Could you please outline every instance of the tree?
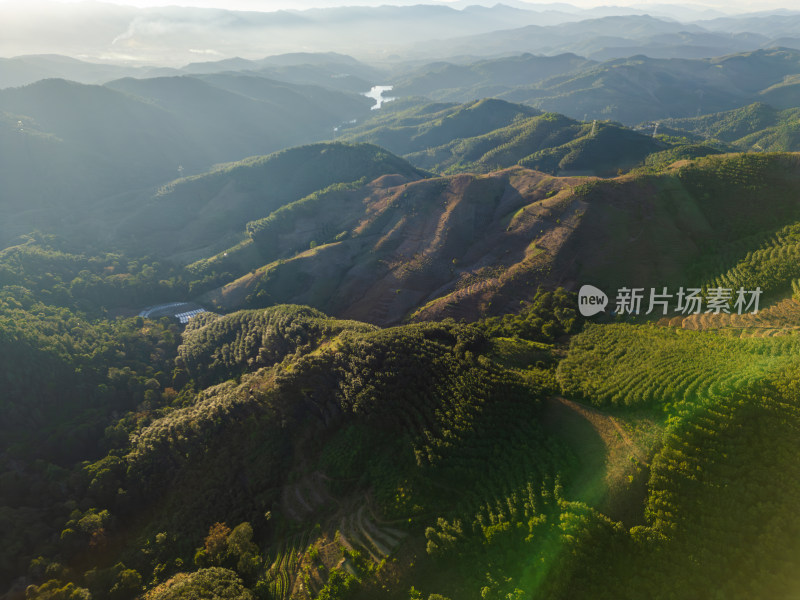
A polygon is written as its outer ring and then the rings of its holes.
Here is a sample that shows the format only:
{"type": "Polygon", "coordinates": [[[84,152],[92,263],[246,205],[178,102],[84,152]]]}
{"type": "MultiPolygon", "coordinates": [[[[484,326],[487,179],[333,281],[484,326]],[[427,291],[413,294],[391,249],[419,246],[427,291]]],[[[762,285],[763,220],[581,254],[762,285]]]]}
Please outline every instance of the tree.
{"type": "Polygon", "coordinates": [[[224,523],[217,522],[210,527],[208,536],[205,538],[204,547],[198,550],[195,556],[195,562],[198,566],[215,565],[221,565],[227,556],[227,540],[228,536],[232,530],[224,523]]]}
{"type": "Polygon", "coordinates": [[[228,563],[235,567],[239,574],[247,578],[255,578],[261,564],[261,558],[258,552],[258,547],[253,541],[253,529],[249,522],[243,522],[231,531],[226,540],[226,544],[228,563]]]}

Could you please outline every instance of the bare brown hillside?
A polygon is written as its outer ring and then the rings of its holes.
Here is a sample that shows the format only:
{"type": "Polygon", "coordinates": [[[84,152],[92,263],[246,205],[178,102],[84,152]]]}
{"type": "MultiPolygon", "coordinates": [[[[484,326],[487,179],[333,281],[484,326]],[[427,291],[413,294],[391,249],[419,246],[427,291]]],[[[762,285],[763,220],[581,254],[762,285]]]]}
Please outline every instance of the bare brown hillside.
{"type": "Polygon", "coordinates": [[[470,319],[492,308],[492,303],[502,297],[503,304],[524,299],[542,283],[551,282],[550,265],[578,223],[586,207],[571,191],[587,178],[557,178],[523,168],[513,168],[482,176],[464,175],[400,183],[397,178],[383,177],[360,189],[333,193],[311,214],[299,215],[281,234],[281,246],[312,245],[328,222],[348,231],[346,239],[310,248],[291,258],[273,262],[213,292],[205,299],[227,310],[251,303],[291,302],[318,306],[340,316],[383,324],[399,322],[413,313],[414,320],[450,317],[470,319]]]}
{"type": "Polygon", "coordinates": [[[797,177],[797,155],[728,155],[685,162],[658,174],[625,175],[610,180],[587,177],[555,177],[518,166],[484,175],[465,174],[422,179],[385,175],[365,185],[326,189],[280,209],[264,220],[260,239],[244,244],[260,248],[263,265],[205,296],[202,300],[223,310],[287,303],[307,304],[333,315],[384,325],[408,320],[475,319],[482,315],[514,312],[542,286],[575,289],[586,282],[599,286],[613,296],[620,287],[696,286],[704,283],[698,264],[720,264],[743,257],[749,249],[736,241],[749,236],[762,236],[800,218],[800,181],[797,177]]]}

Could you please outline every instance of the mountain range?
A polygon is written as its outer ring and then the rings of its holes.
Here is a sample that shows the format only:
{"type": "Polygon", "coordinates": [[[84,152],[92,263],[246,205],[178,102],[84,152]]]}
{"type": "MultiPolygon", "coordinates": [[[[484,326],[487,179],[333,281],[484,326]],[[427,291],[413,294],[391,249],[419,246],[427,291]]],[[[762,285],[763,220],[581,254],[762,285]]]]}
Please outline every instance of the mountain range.
{"type": "Polygon", "coordinates": [[[162,64],[158,59],[169,55],[171,68],[205,59],[258,58],[266,55],[300,51],[349,53],[371,61],[398,61],[454,57],[463,54],[484,58],[502,53],[534,52],[548,54],[571,52],[602,60],[646,53],[653,57],[703,58],[781,45],[794,47],[800,37],[798,12],[767,12],[730,16],[687,10],[673,12],[657,5],[638,9],[611,7],[584,11],[568,5],[506,4],[456,6],[428,4],[250,12],[215,9],[137,8],[98,3],[66,8],[55,2],[35,2],[20,10],[0,9],[0,54],[7,56],[62,53],[77,57],[90,57],[105,63],[162,64]]]}
{"type": "Polygon", "coordinates": [[[25,11],[53,9],[36,24],[0,5],[0,45],[49,45],[86,61],[55,54],[1,59],[0,63],[0,600],[695,600],[795,600],[800,589],[797,444],[800,420],[800,52],[792,48],[797,13],[781,11],[733,16],[696,10],[670,21],[668,7],[582,9],[514,1],[512,6],[414,5],[272,12],[38,4],[25,11]],[[341,52],[366,41],[376,44],[371,56],[341,52]],[[290,52],[265,57],[271,45],[290,52]],[[47,41],[35,28],[54,27],[47,41]]]}
{"type": "Polygon", "coordinates": [[[0,517],[8,543],[0,550],[0,572],[10,598],[272,598],[514,598],[690,597],[722,590],[730,598],[791,598],[797,543],[794,492],[799,489],[793,450],[797,430],[796,339],[800,205],[797,153],[733,153],[683,160],[610,178],[554,176],[517,166],[484,174],[430,175],[373,145],[309,145],[175,181],[147,206],[153,220],[138,229],[155,232],[169,210],[204,218],[208,227],[225,222],[224,208],[256,209],[247,198],[261,198],[269,217],[248,223],[249,249],[177,269],[112,253],[89,255],[69,251],[77,242],[37,233],[0,253],[0,351],[5,359],[2,434],[10,443],[0,456],[0,517]],[[563,290],[587,281],[611,294],[622,286],[673,291],[686,284],[763,291],[757,312],[601,316],[588,324],[578,316],[577,297],[563,290]],[[155,294],[204,292],[206,311],[182,327],[165,319],[110,317],[107,306],[155,294]],[[248,255],[268,263],[221,287],[214,274],[248,255]],[[709,556],[700,566],[690,556],[693,551],[709,556]]]}
{"type": "Polygon", "coordinates": [[[116,80],[104,86],[86,85],[55,79],[0,91],[0,114],[7,133],[0,142],[5,159],[1,165],[5,194],[2,236],[7,240],[30,230],[31,219],[39,219],[43,228],[47,222],[82,221],[84,216],[75,212],[77,206],[85,207],[102,200],[105,207],[116,202],[128,202],[128,195],[139,190],[149,190],[184,174],[201,172],[219,163],[274,151],[292,145],[330,137],[336,125],[368,114],[372,101],[360,95],[236,74],[116,80]]]}
{"type": "Polygon", "coordinates": [[[434,64],[397,82],[392,93],[398,96],[421,95],[438,101],[463,102],[489,95],[582,119],[587,118],[613,119],[630,125],[672,117],[686,117],[737,108],[760,100],[782,108],[792,105],[793,76],[799,72],[800,50],[774,49],[737,54],[709,59],[656,59],[640,56],[597,63],[587,62],[577,56],[543,57],[531,55],[482,61],[470,65],[434,64]],[[516,78],[527,69],[543,74],[540,80],[536,74],[525,83],[516,78]],[[548,69],[562,67],[562,73],[554,74],[548,69]],[[437,85],[440,80],[449,83],[437,85]]]}

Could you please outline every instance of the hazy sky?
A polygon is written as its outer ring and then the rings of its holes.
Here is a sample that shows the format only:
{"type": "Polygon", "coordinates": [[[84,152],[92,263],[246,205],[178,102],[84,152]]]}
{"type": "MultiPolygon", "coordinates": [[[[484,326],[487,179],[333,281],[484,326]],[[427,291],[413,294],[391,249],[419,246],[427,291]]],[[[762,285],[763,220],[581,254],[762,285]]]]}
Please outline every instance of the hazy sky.
{"type": "MultiPolygon", "coordinates": [[[[216,59],[236,56],[255,58],[281,53],[335,51],[373,60],[402,55],[412,56],[418,44],[518,27],[517,22],[501,11],[483,19],[475,13],[430,20],[395,30],[388,22],[362,25],[369,17],[339,23],[331,29],[310,19],[245,19],[202,12],[182,15],[167,11],[132,15],[113,4],[139,7],[172,6],[268,11],[349,5],[377,5],[450,4],[445,0],[107,0],[101,2],[86,0],[0,0],[0,57],[55,53],[83,59],[142,64],[181,65],[201,59],[216,59]],[[276,22],[274,26],[246,27],[242,23],[263,22],[276,22]]],[[[799,8],[800,0],[759,0],[758,4],[747,0],[571,0],[563,4],[586,8],[611,5],[643,9],[649,3],[654,14],[662,16],[666,14],[682,22],[705,18],[703,9],[714,8],[723,13],[747,12],[784,7],[799,8]]],[[[502,1],[513,6],[552,8],[559,2],[523,2],[519,0],[452,0],[457,8],[474,4],[489,6],[502,1]]],[[[532,12],[524,17],[531,23],[540,20],[563,23],[564,16],[537,16],[532,12]]],[[[586,18],[579,15],[565,18],[586,18]]]]}
{"type": "MultiPolygon", "coordinates": [[[[299,9],[314,7],[327,7],[343,5],[419,4],[428,3],[446,4],[455,0],[269,0],[104,0],[109,3],[141,7],[164,6],[170,5],[224,8],[228,9],[270,11],[290,8],[299,9]]],[[[655,0],[651,4],[691,5],[696,7],[713,8],[730,12],[739,12],[781,8],[800,8],[795,0],[760,0],[756,3],[750,0],[689,0],[685,1],[655,0]]],[[[567,3],[584,8],[588,8],[606,5],[627,6],[636,6],[644,3],[640,0],[567,0],[567,3]]],[[[11,6],[30,6],[31,0],[0,0],[0,5],[11,6]]],[[[53,0],[64,3],[72,3],[86,0],[53,0]]],[[[491,4],[483,1],[476,0],[476,4],[491,4]]],[[[531,2],[532,7],[540,2],[531,2]]]]}

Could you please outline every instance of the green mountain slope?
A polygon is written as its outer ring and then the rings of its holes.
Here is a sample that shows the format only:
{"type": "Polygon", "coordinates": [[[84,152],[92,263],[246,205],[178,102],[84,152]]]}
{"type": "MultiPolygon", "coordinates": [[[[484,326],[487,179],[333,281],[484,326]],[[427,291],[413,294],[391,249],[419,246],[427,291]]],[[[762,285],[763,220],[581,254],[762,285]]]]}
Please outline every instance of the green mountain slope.
{"type": "Polygon", "coordinates": [[[348,139],[378,143],[397,153],[402,154],[412,163],[422,168],[442,173],[461,172],[485,172],[520,165],[554,174],[576,173],[598,175],[614,174],[620,169],[627,169],[643,161],[648,154],[661,150],[667,146],[643,135],[609,123],[581,123],[554,113],[543,114],[524,106],[488,99],[460,105],[430,105],[408,108],[403,104],[389,108],[382,115],[355,126],[344,128],[343,135],[348,139]]]}
{"type": "MultiPolygon", "coordinates": [[[[148,201],[141,204],[116,226],[114,234],[120,241],[140,251],[148,250],[163,256],[174,256],[186,263],[213,255],[241,242],[247,222],[266,217],[276,210],[317,190],[336,184],[370,181],[383,175],[396,175],[404,180],[420,179],[426,175],[401,159],[375,146],[364,144],[323,143],[293,148],[266,156],[254,157],[243,161],[221,165],[209,173],[177,180],[164,187],[148,201]]],[[[239,248],[237,252],[247,252],[249,248],[239,248]]]]}
{"type": "Polygon", "coordinates": [[[446,95],[457,93],[461,95],[467,94],[469,99],[496,96],[516,87],[531,85],[555,76],[577,71],[593,66],[594,62],[573,54],[563,54],[556,56],[537,56],[530,54],[523,54],[516,56],[481,61],[468,65],[458,65],[450,63],[431,63],[405,76],[394,86],[393,93],[403,96],[419,96],[436,97],[437,94],[446,95]]]}
{"type": "MultiPolygon", "coordinates": [[[[800,71],[800,51],[777,48],[704,59],[655,59],[640,55],[597,63],[590,63],[552,75],[545,79],[513,84],[502,90],[497,87],[504,76],[503,65],[510,59],[498,59],[477,63],[474,68],[480,73],[480,82],[476,83],[473,76],[463,78],[463,84],[437,85],[435,78],[431,78],[427,86],[408,83],[409,95],[423,95],[435,101],[466,102],[491,94],[506,101],[527,104],[541,110],[558,112],[574,118],[609,119],[631,125],[645,121],[687,117],[699,114],[730,110],[761,101],[785,108],[796,103],[786,80],[800,71]],[[496,62],[498,70],[490,68],[496,62]]],[[[403,87],[399,84],[392,93],[404,98],[403,87]]]]}
{"type": "Polygon", "coordinates": [[[405,155],[427,149],[442,146],[458,140],[480,136],[514,124],[520,120],[540,115],[540,111],[521,105],[516,105],[494,99],[485,99],[461,105],[451,104],[438,104],[412,100],[397,100],[388,104],[376,115],[361,123],[343,127],[340,133],[348,139],[374,143],[401,155],[405,155]]]}
{"type": "Polygon", "coordinates": [[[60,80],[46,80],[29,86],[0,91],[0,108],[9,126],[17,130],[15,135],[4,136],[3,151],[16,157],[13,161],[4,162],[4,181],[9,193],[4,199],[3,205],[37,207],[37,200],[56,204],[58,200],[71,203],[83,198],[92,199],[149,184],[174,174],[183,153],[189,158],[197,156],[198,150],[188,153],[187,133],[167,112],[142,101],[99,86],[87,86],[60,80]],[[59,189],[63,198],[58,199],[59,189]]]}
{"type": "Polygon", "coordinates": [[[0,141],[0,176],[5,184],[1,208],[0,239],[9,243],[17,236],[37,229],[72,234],[77,238],[95,237],[135,209],[142,193],[186,173],[203,172],[215,164],[273,152],[289,146],[330,137],[335,126],[367,112],[371,103],[367,98],[317,88],[272,82],[259,77],[215,76],[206,81],[189,77],[140,80],[121,80],[103,87],[78,84],[61,80],[46,80],[25,87],[0,90],[0,125],[6,133],[0,141]],[[106,212],[105,222],[94,223],[95,214],[106,212]]]}
{"type": "MultiPolygon", "coordinates": [[[[103,458],[74,466],[72,497],[82,499],[79,508],[60,507],[52,514],[58,537],[30,567],[28,596],[39,599],[56,592],[108,597],[187,598],[212,594],[241,598],[404,597],[503,598],[509,594],[533,598],[688,597],[721,589],[731,598],[789,598],[796,584],[797,521],[792,503],[800,481],[792,451],[798,428],[796,336],[745,341],[725,334],[632,324],[590,325],[566,347],[552,346],[545,331],[557,337],[575,330],[575,297],[562,292],[540,294],[518,315],[475,324],[432,323],[385,329],[335,320],[297,305],[202,317],[187,328],[177,348],[173,384],[183,386],[181,394],[159,392],[105,433],[117,448],[103,458]],[[695,551],[707,557],[701,564],[691,558],[695,551]],[[118,427],[131,435],[113,437],[118,427]]],[[[48,476],[57,484],[69,474],[51,469],[48,476]]],[[[23,555],[44,549],[35,545],[17,548],[23,555]]],[[[44,499],[64,492],[42,486],[44,499]]],[[[36,470],[25,475],[32,482],[44,476],[36,470]]],[[[24,532],[14,527],[10,538],[16,542],[24,532]]]]}
{"type": "Polygon", "coordinates": [[[786,452],[788,442],[798,427],[797,398],[794,381],[797,372],[796,335],[770,339],[741,340],[732,336],[660,328],[614,325],[592,327],[573,340],[568,356],[559,367],[559,378],[566,392],[598,405],[626,406],[621,414],[648,407],[668,416],[661,446],[655,449],[651,462],[640,466],[649,472],[644,512],[647,525],[630,530],[637,559],[603,560],[604,568],[614,572],[647,572],[654,575],[649,581],[627,578],[605,590],[589,581],[583,593],[613,595],[623,593],[667,598],[659,589],[680,598],[718,593],[735,598],[771,596],[789,598],[797,586],[791,557],[797,553],[795,532],[798,525],[788,500],[800,481],[795,463],[786,452]],[[753,572],[750,568],[754,548],[769,571],[753,572]],[[701,566],[689,557],[695,552],[706,557],[701,566]],[[761,524],[755,529],[739,526],[743,522],[761,524]]]}
{"type": "Polygon", "coordinates": [[[400,159],[369,145],[320,144],[296,149],[179,182],[164,192],[176,202],[210,202],[232,181],[244,193],[263,192],[265,177],[285,176],[287,190],[318,189],[298,199],[259,195],[277,209],[250,224],[251,250],[271,262],[207,296],[232,311],[198,315],[181,331],[176,323],[107,315],[129,295],[142,303],[159,294],[190,294],[193,274],[215,275],[212,262],[175,273],[117,255],[90,256],[58,250],[54,239],[40,237],[0,253],[0,349],[5,357],[2,435],[12,443],[0,452],[0,521],[7,540],[0,554],[1,579],[27,598],[167,599],[217,597],[311,600],[315,598],[458,599],[690,598],[718,593],[734,599],[790,598],[798,585],[796,496],[800,483],[795,453],[799,421],[797,303],[786,298],[797,276],[798,156],[794,154],[728,154],[680,161],[661,171],[641,170],[614,179],[560,178],[518,167],[487,174],[425,177],[400,159]],[[618,323],[583,323],[574,294],[546,289],[590,282],[610,293],[619,286],[765,286],[759,315],[679,315],[673,318],[618,317],[618,323]],[[368,159],[376,178],[319,188],[332,174],[351,175],[368,159]],[[337,319],[308,306],[280,304],[290,299],[330,310],[337,319]],[[428,322],[376,328],[408,317],[428,322]]]}
{"type": "Polygon", "coordinates": [[[695,118],[666,120],[661,123],[667,128],[661,131],[676,130],[675,133],[686,132],[704,139],[710,138],[726,142],[733,148],[745,151],[784,151],[796,151],[800,148],[798,137],[798,129],[800,121],[800,108],[791,108],[780,110],[764,103],[756,103],[739,109],[695,118]]]}
{"type": "Polygon", "coordinates": [[[243,158],[250,155],[263,154],[291,146],[328,137],[337,124],[365,115],[371,104],[370,99],[354,94],[347,94],[313,86],[301,86],[243,74],[206,75],[141,79],[124,79],[110,82],[105,86],[149,101],[166,110],[190,131],[193,137],[192,142],[213,152],[214,162],[243,158]]]}
{"type": "MultiPolygon", "coordinates": [[[[80,5],[76,9],[0,9],[4,44],[39,44],[24,22],[37,10],[56,44],[66,39],[139,57],[174,49],[173,57],[251,55],[300,39],[311,50],[330,44],[384,57],[377,68],[340,54],[304,52],[256,60],[236,58],[173,69],[117,68],[48,56],[0,61],[0,600],[797,600],[800,593],[800,156],[800,51],[771,46],[775,35],[794,45],[800,14],[778,11],[687,24],[643,15],[576,21],[582,13],[564,4],[473,7],[463,0],[449,6],[359,7],[266,12],[80,5]],[[693,313],[676,306],[688,287],[705,298],[758,289],[758,311],[726,304],[693,313]],[[609,295],[606,311],[584,318],[576,292],[589,283],[609,295]],[[51,79],[18,88],[3,87],[3,77],[24,81],[40,73],[71,74],[91,82],[126,76],[101,86],[51,79]],[[393,84],[395,100],[374,111],[363,92],[375,83],[393,84]],[[643,292],[640,310],[617,310],[623,288],[643,292]],[[648,311],[648,296],[664,291],[672,311],[648,311]],[[170,316],[179,306],[204,307],[189,319],[170,316]],[[453,61],[426,64],[419,58],[433,51],[453,61]],[[95,27],[80,27],[85,14],[96,14],[95,27]],[[716,48],[739,53],[703,59],[716,48]],[[508,56],[521,49],[549,54],[508,56]]],[[[619,7],[600,7],[592,15],[613,15],[619,7]]]]}

